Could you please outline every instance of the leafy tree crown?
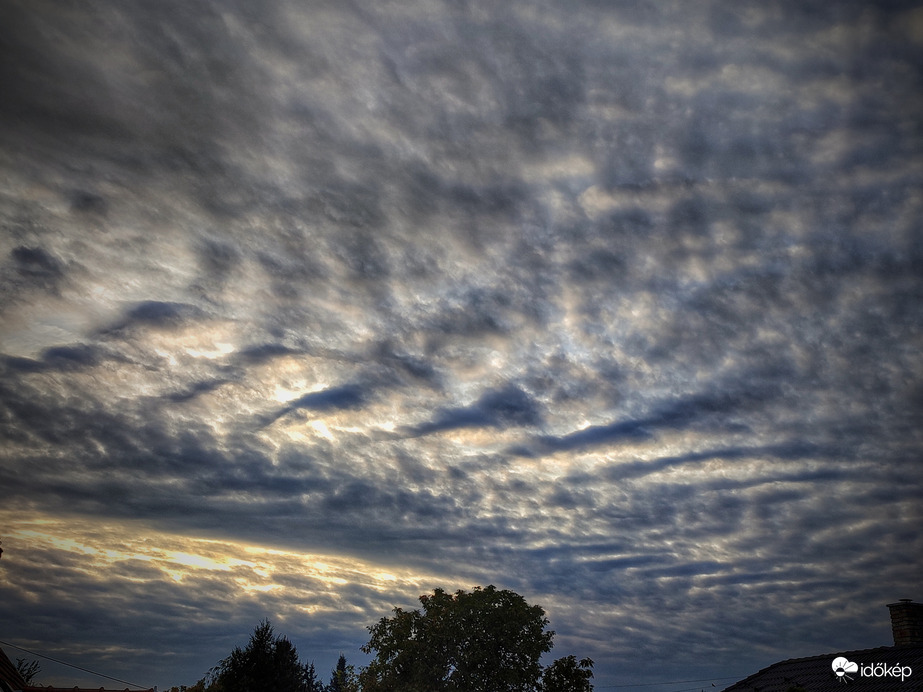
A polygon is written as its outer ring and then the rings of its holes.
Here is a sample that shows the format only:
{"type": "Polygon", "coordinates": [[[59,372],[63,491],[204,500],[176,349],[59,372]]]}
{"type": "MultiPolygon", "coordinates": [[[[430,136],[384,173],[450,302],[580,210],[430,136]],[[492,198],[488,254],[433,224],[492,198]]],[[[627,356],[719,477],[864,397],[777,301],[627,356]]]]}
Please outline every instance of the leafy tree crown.
{"type": "Polygon", "coordinates": [[[422,608],[410,611],[395,608],[392,615],[369,627],[371,638],[361,650],[376,657],[363,671],[361,677],[363,692],[381,692],[398,689],[408,692],[529,692],[536,688],[542,672],[539,658],[552,648],[554,632],[546,629],[549,624],[542,607],[528,604],[523,597],[510,590],[499,590],[492,585],[467,592],[461,589],[452,595],[440,589],[419,598],[422,608]]]}

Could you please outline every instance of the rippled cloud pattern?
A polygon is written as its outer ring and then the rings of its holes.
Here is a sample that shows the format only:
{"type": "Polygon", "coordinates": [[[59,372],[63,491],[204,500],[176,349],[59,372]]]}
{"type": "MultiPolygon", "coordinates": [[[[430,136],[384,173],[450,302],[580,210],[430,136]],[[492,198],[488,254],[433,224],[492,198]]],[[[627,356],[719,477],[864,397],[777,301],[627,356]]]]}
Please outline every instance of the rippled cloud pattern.
{"type": "Polygon", "coordinates": [[[6,640],[144,684],[192,684],[266,616],[325,674],[341,651],[359,665],[367,625],[427,591],[495,583],[545,607],[557,634],[555,654],[593,657],[599,686],[746,675],[779,659],[891,644],[885,603],[920,595],[923,419],[923,13],[916,2],[662,2],[415,0],[385,2],[10,0],[0,8],[0,531],[0,616],[6,640]]]}

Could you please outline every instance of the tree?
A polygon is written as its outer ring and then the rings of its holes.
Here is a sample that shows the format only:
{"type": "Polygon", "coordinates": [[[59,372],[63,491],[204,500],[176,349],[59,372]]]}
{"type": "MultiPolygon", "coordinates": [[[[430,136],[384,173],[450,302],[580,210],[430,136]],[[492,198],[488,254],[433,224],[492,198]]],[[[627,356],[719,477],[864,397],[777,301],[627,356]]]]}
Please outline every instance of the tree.
{"type": "Polygon", "coordinates": [[[556,660],[543,670],[540,692],[592,692],[593,686],[590,681],[593,676],[593,661],[587,657],[578,662],[575,656],[571,655],[556,660]]]}
{"type": "Polygon", "coordinates": [[[330,684],[326,687],[326,692],[359,692],[359,686],[358,679],[353,666],[346,663],[346,657],[340,653],[336,667],[332,672],[330,684]]]}
{"type": "Polygon", "coordinates": [[[24,658],[17,658],[15,666],[17,671],[23,679],[26,685],[32,685],[37,674],[41,671],[41,667],[38,661],[32,661],[28,664],[24,658]]]}
{"type": "Polygon", "coordinates": [[[245,649],[236,647],[229,656],[218,663],[208,674],[206,692],[307,692],[308,669],[300,662],[294,645],[284,636],[274,636],[273,628],[268,620],[263,620],[254,630],[245,649]]]}
{"type": "Polygon", "coordinates": [[[324,686],[317,676],[316,670],[313,662],[305,666],[305,692],[325,692],[324,686]]]}
{"type": "Polygon", "coordinates": [[[538,687],[542,669],[538,659],[552,648],[553,632],[544,630],[549,623],[542,608],[528,604],[523,597],[509,590],[497,590],[493,585],[467,592],[459,589],[453,596],[440,589],[419,598],[423,609],[407,611],[395,607],[392,618],[385,617],[369,628],[371,638],[361,651],[376,656],[360,675],[363,692],[384,692],[392,690],[407,692],[531,692],[538,687]]]}

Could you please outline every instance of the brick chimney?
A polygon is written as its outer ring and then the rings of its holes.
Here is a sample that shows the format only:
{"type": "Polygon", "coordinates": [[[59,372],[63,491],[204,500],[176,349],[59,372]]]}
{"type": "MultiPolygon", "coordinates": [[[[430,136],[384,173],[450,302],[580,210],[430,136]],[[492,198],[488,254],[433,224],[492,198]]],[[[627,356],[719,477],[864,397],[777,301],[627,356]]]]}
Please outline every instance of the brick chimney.
{"type": "Polygon", "coordinates": [[[923,646],[923,604],[914,602],[910,599],[901,599],[896,603],[888,604],[891,619],[894,642],[894,646],[923,646]]]}

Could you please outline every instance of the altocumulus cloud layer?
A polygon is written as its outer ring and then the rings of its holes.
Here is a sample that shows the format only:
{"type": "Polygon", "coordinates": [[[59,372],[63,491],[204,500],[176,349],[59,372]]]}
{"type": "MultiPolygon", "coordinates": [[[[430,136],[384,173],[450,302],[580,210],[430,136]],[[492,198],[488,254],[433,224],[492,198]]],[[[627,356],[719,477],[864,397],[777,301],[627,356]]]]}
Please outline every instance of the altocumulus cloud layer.
{"type": "Polygon", "coordinates": [[[0,9],[0,351],[4,559],[0,565],[0,610],[4,639],[145,684],[192,683],[266,615],[325,671],[341,650],[359,664],[366,625],[427,590],[496,583],[545,606],[558,633],[555,653],[594,657],[599,685],[744,675],[779,658],[889,644],[885,602],[918,594],[921,510],[923,117],[923,12],[912,2],[506,2],[105,1],[11,0],[0,9]]]}

